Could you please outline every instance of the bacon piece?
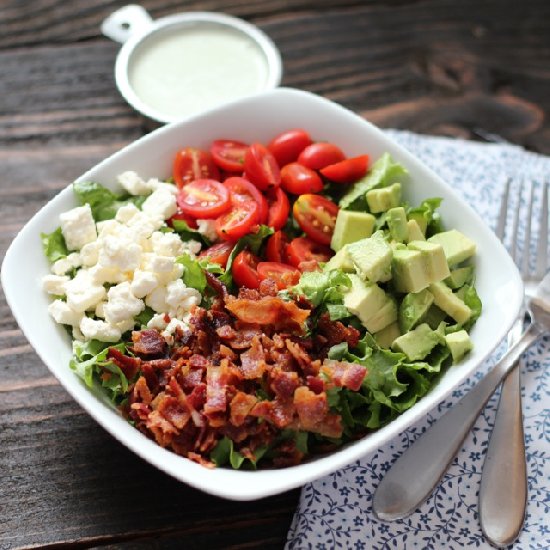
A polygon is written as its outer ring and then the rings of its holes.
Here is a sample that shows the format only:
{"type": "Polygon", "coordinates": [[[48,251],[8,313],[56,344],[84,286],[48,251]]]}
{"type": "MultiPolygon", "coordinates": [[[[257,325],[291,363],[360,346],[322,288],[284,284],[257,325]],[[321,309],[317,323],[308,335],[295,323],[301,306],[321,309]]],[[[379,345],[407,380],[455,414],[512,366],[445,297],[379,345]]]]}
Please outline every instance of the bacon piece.
{"type": "Polygon", "coordinates": [[[167,396],[160,402],[157,411],[165,418],[176,428],[181,431],[190,419],[190,414],[186,407],[175,397],[167,396]]]}
{"type": "Polygon", "coordinates": [[[134,402],[140,402],[146,405],[150,405],[153,398],[151,393],[148,387],[146,380],[143,376],[140,376],[134,386],[133,393],[134,402]]]}
{"type": "Polygon", "coordinates": [[[157,410],[153,410],[150,414],[146,422],[146,426],[153,434],[157,443],[163,447],[166,447],[170,445],[173,435],[178,433],[177,429],[157,410]]]}
{"type": "Polygon", "coordinates": [[[325,385],[323,380],[317,377],[311,376],[307,376],[306,380],[308,388],[314,392],[314,393],[318,394],[322,393],[325,389],[325,385]]]}
{"type": "Polygon", "coordinates": [[[271,388],[276,395],[283,399],[288,399],[293,397],[295,391],[300,385],[300,380],[297,372],[291,371],[283,371],[278,367],[270,370],[271,384],[271,388]]]}
{"type": "Polygon", "coordinates": [[[215,468],[217,466],[210,460],[205,458],[199,454],[191,451],[190,450],[187,454],[187,458],[197,463],[206,468],[211,469],[215,468]]]}
{"type": "Polygon", "coordinates": [[[255,396],[238,391],[230,403],[230,417],[231,423],[235,426],[241,426],[244,422],[246,417],[257,402],[257,398],[255,396]]]}
{"type": "Polygon", "coordinates": [[[261,401],[254,406],[250,412],[250,416],[255,416],[266,419],[272,423],[278,428],[284,428],[288,426],[292,423],[295,411],[295,408],[291,400],[283,401],[276,398],[272,401],[261,401]]]}
{"type": "Polygon", "coordinates": [[[139,358],[127,356],[121,353],[118,349],[114,348],[109,348],[107,355],[108,360],[109,359],[122,370],[127,379],[132,380],[137,373],[140,367],[141,361],[139,358]]]}
{"type": "Polygon", "coordinates": [[[276,282],[268,278],[260,282],[259,290],[260,296],[273,296],[271,297],[277,296],[279,290],[277,286],[276,282]]]}
{"type": "Polygon", "coordinates": [[[350,348],[357,346],[360,336],[360,332],[352,326],[345,326],[341,321],[332,321],[327,313],[323,313],[320,317],[317,324],[318,332],[326,338],[326,344],[330,347],[342,342],[347,342],[350,348]]]}
{"type": "Polygon", "coordinates": [[[294,403],[302,428],[309,431],[316,431],[316,426],[323,421],[328,412],[328,406],[326,393],[316,394],[305,386],[301,386],[294,392],[294,403]]]}
{"type": "Polygon", "coordinates": [[[225,412],[227,407],[226,388],[221,380],[222,376],[222,367],[209,366],[207,370],[206,402],[204,406],[204,413],[207,415],[211,415],[212,413],[225,412]]]}
{"type": "Polygon", "coordinates": [[[354,391],[358,391],[367,373],[367,369],[364,366],[354,363],[326,359],[321,367],[321,371],[328,376],[333,384],[338,387],[346,387],[354,391]]]}
{"type": "Polygon", "coordinates": [[[254,336],[249,350],[240,355],[241,362],[240,371],[245,379],[254,379],[261,378],[266,368],[265,355],[262,345],[258,336],[254,336]]]}
{"type": "Polygon", "coordinates": [[[241,321],[251,324],[269,325],[273,325],[275,329],[291,329],[297,331],[303,331],[303,324],[309,316],[310,312],[309,310],[300,309],[294,302],[286,302],[279,298],[269,296],[263,297],[258,300],[236,298],[229,296],[226,301],[226,308],[232,313],[241,321]]]}
{"type": "Polygon", "coordinates": [[[216,276],[209,272],[203,269],[203,273],[205,274],[208,284],[221,299],[225,299],[228,295],[227,288],[216,276]]]}
{"type": "Polygon", "coordinates": [[[134,352],[138,354],[147,356],[154,355],[161,355],[165,353],[167,345],[165,340],[157,330],[151,329],[145,329],[147,330],[135,331],[132,332],[132,340],[134,344],[134,352]]]}
{"type": "Polygon", "coordinates": [[[289,339],[286,339],[285,342],[287,348],[302,370],[306,372],[308,371],[308,368],[311,364],[312,360],[308,353],[297,343],[289,339]]]}
{"type": "Polygon", "coordinates": [[[316,428],[317,433],[323,436],[335,439],[339,439],[342,435],[343,428],[342,423],[342,418],[340,415],[332,413],[328,413],[324,419],[316,428]]]}

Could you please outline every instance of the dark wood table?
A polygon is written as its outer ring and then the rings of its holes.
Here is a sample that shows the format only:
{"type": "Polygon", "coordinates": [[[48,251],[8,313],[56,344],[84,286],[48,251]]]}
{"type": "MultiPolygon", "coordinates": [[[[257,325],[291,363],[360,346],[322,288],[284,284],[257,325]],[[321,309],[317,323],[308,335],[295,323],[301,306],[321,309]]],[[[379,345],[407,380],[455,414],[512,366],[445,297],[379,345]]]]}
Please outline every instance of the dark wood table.
{"type": "MultiPolygon", "coordinates": [[[[146,0],[143,4],[155,18],[185,9],[224,11],[256,23],[272,37],[283,53],[284,85],[310,90],[339,102],[381,126],[476,139],[504,139],[544,153],[550,153],[550,125],[545,115],[550,107],[550,2],[544,0],[505,1],[501,0],[401,0],[397,1],[321,0],[220,0],[200,1],[146,0]]],[[[300,491],[296,490],[257,502],[235,503],[205,495],[169,478],[128,451],[88,417],[56,381],[30,347],[15,323],[2,293],[0,311],[0,548],[53,546],[169,547],[190,549],[282,547],[300,491]]],[[[2,253],[26,221],[50,198],[88,168],[144,133],[140,118],[125,104],[114,86],[113,66],[118,46],[100,35],[99,22],[124,3],[105,0],[0,0],[0,245],[2,253]]]]}

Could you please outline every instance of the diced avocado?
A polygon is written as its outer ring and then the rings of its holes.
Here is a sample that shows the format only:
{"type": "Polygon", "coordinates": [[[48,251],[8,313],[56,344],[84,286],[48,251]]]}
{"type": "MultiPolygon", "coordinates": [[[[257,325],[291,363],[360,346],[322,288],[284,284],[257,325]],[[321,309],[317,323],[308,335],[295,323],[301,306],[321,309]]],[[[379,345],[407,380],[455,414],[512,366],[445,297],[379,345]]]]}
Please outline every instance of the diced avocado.
{"type": "Polygon", "coordinates": [[[416,222],[419,228],[423,235],[427,234],[426,233],[427,227],[427,223],[426,219],[422,213],[418,212],[409,212],[408,219],[416,222]]]}
{"type": "Polygon", "coordinates": [[[406,241],[408,238],[408,230],[406,213],[404,207],[394,207],[387,211],[387,222],[390,232],[392,238],[397,241],[402,242],[406,241]]]}
{"type": "Polygon", "coordinates": [[[427,274],[430,282],[438,282],[444,279],[450,275],[449,269],[442,245],[422,240],[420,241],[413,241],[408,244],[408,248],[414,250],[421,252],[426,263],[427,274]]]}
{"type": "Polygon", "coordinates": [[[331,242],[331,248],[336,251],[340,250],[345,244],[351,243],[367,237],[371,237],[376,220],[373,215],[368,213],[351,211],[340,209],[337,216],[334,231],[331,242]]]}
{"type": "Polygon", "coordinates": [[[357,316],[366,327],[368,322],[386,303],[389,299],[381,288],[376,283],[366,283],[358,276],[354,274],[349,275],[353,287],[344,295],[343,303],[349,311],[357,316]]]}
{"type": "Polygon", "coordinates": [[[434,303],[451,317],[457,321],[457,323],[464,324],[471,317],[471,310],[459,297],[454,294],[451,289],[442,282],[438,282],[430,285],[429,288],[434,297],[434,303]]]}
{"type": "Polygon", "coordinates": [[[443,248],[449,267],[458,264],[475,254],[476,248],[476,244],[459,231],[453,229],[453,230],[437,233],[428,239],[429,242],[440,244],[443,248]]]}
{"type": "Polygon", "coordinates": [[[389,186],[370,190],[366,194],[366,198],[369,209],[372,213],[377,213],[384,212],[394,207],[398,206],[401,201],[401,183],[395,183],[389,186]]]}
{"type": "Polygon", "coordinates": [[[392,249],[385,239],[382,232],[378,231],[370,237],[348,245],[348,251],[351,258],[359,275],[372,282],[387,281],[391,278],[391,269],[392,249]]]}
{"type": "Polygon", "coordinates": [[[470,282],[473,274],[473,266],[465,266],[467,267],[457,268],[451,271],[450,276],[443,281],[452,289],[458,289],[468,282],[470,282]]]}
{"type": "Polygon", "coordinates": [[[398,323],[394,322],[378,332],[373,335],[377,344],[382,348],[389,349],[394,340],[400,336],[401,334],[398,323]]]}
{"type": "Polygon", "coordinates": [[[446,343],[450,350],[453,359],[453,363],[457,363],[474,347],[468,334],[465,330],[460,330],[445,336],[446,343]]]}
{"type": "Polygon", "coordinates": [[[439,342],[439,337],[425,322],[414,329],[395,339],[391,347],[394,351],[398,351],[404,353],[410,361],[420,360],[426,357],[430,352],[439,342]]]}
{"type": "Polygon", "coordinates": [[[444,320],[446,318],[447,314],[436,305],[432,305],[428,310],[426,316],[424,320],[432,329],[436,330],[444,320]]]}
{"type": "Polygon", "coordinates": [[[415,240],[422,241],[426,239],[416,220],[412,219],[407,222],[408,234],[408,242],[415,241],[415,240]]]}
{"type": "Polygon", "coordinates": [[[399,308],[398,320],[400,329],[402,333],[406,333],[417,325],[426,315],[435,298],[427,288],[417,293],[410,293],[405,296],[399,308]]]}
{"type": "Polygon", "coordinates": [[[343,246],[324,266],[324,271],[341,270],[347,272],[354,272],[355,268],[352,260],[348,252],[347,246],[343,246]]]}
{"type": "Polygon", "coordinates": [[[370,333],[376,333],[393,323],[397,320],[398,313],[397,306],[394,300],[388,297],[386,303],[376,312],[368,320],[365,324],[365,326],[370,333]]]}
{"type": "Polygon", "coordinates": [[[394,249],[393,253],[392,268],[392,276],[395,289],[399,292],[409,293],[411,292],[415,293],[420,291],[429,286],[430,280],[425,266],[425,262],[422,253],[416,250],[405,249],[405,250],[394,249]]]}

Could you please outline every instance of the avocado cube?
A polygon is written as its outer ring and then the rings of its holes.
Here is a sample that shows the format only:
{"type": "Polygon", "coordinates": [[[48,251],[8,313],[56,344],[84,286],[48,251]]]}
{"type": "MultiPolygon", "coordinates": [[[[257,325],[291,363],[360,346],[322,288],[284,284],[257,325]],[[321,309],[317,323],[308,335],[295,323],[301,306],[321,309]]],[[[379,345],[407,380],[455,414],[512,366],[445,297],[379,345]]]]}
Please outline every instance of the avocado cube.
{"type": "Polygon", "coordinates": [[[445,336],[446,343],[450,350],[453,359],[453,363],[457,363],[474,347],[468,334],[465,330],[459,330],[459,331],[451,333],[445,336]]]}
{"type": "Polygon", "coordinates": [[[414,250],[418,250],[423,256],[426,263],[426,269],[430,282],[438,282],[444,279],[450,275],[449,269],[443,248],[441,245],[425,241],[413,241],[408,244],[408,248],[414,250]]]}
{"type": "Polygon", "coordinates": [[[324,271],[339,270],[347,272],[354,272],[355,268],[352,260],[350,256],[348,251],[347,246],[343,246],[324,266],[324,271]]]}
{"type": "Polygon", "coordinates": [[[391,237],[398,242],[402,242],[408,240],[408,230],[406,213],[404,207],[395,207],[388,210],[386,218],[391,237]]]}
{"type": "Polygon", "coordinates": [[[399,309],[398,319],[401,332],[406,333],[417,325],[426,315],[434,300],[434,298],[427,288],[417,293],[411,293],[407,294],[401,303],[399,309]]]}
{"type": "Polygon", "coordinates": [[[366,283],[358,276],[354,274],[349,275],[352,284],[351,288],[344,296],[343,303],[347,309],[358,317],[365,326],[368,322],[386,303],[388,299],[384,291],[376,283],[366,283]]]}
{"type": "Polygon", "coordinates": [[[398,322],[394,322],[383,329],[377,332],[373,335],[376,342],[381,348],[389,349],[394,340],[401,335],[398,322]]]}
{"type": "Polygon", "coordinates": [[[392,268],[392,275],[395,289],[399,292],[408,293],[412,292],[416,293],[428,287],[430,283],[430,279],[427,272],[424,259],[422,253],[416,250],[404,249],[406,250],[394,249],[393,253],[392,268]]]}
{"type": "Polygon", "coordinates": [[[436,330],[448,315],[436,305],[432,305],[427,311],[426,316],[424,320],[432,329],[436,330]]]}
{"type": "Polygon", "coordinates": [[[414,361],[424,359],[439,342],[439,337],[425,322],[414,329],[396,338],[392,344],[391,348],[395,351],[404,353],[410,361],[414,361]]]}
{"type": "Polygon", "coordinates": [[[391,271],[392,249],[385,239],[382,232],[378,230],[372,237],[364,239],[348,245],[348,251],[351,258],[359,275],[370,282],[387,281],[391,278],[391,271]]]}
{"type": "Polygon", "coordinates": [[[474,255],[476,251],[476,244],[459,231],[453,229],[453,230],[438,233],[429,238],[428,241],[433,243],[440,244],[443,248],[449,267],[458,264],[474,255]]]}
{"type": "Polygon", "coordinates": [[[345,244],[352,243],[372,235],[376,219],[372,214],[345,210],[340,209],[337,216],[334,230],[331,242],[331,248],[336,251],[341,249],[345,244]]]}
{"type": "Polygon", "coordinates": [[[401,183],[395,183],[386,187],[369,190],[366,194],[366,198],[369,209],[372,213],[379,213],[384,212],[394,207],[398,206],[401,201],[401,183]]]}
{"type": "Polygon", "coordinates": [[[473,273],[473,266],[465,266],[467,267],[457,268],[451,271],[449,277],[444,280],[445,284],[454,290],[461,288],[466,283],[471,281],[473,273]]]}
{"type": "Polygon", "coordinates": [[[427,227],[427,221],[423,214],[419,212],[409,212],[408,217],[409,220],[415,221],[423,235],[427,234],[426,233],[427,227]]]}
{"type": "Polygon", "coordinates": [[[368,320],[364,325],[371,334],[378,332],[397,320],[398,313],[397,306],[394,300],[388,297],[386,303],[376,312],[368,320]]]}
{"type": "Polygon", "coordinates": [[[430,285],[429,288],[434,297],[434,302],[437,306],[460,324],[464,324],[471,317],[471,310],[459,297],[454,294],[451,289],[442,282],[438,282],[430,285]]]}
{"type": "Polygon", "coordinates": [[[424,241],[425,237],[416,220],[412,219],[407,222],[408,236],[407,238],[408,242],[415,241],[424,241]]]}

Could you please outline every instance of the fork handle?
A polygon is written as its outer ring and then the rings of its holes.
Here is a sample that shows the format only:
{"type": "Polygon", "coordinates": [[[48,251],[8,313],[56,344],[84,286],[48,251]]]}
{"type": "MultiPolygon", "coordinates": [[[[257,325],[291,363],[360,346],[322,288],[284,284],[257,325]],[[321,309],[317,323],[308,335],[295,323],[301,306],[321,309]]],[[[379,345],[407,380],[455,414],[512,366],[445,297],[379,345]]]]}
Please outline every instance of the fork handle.
{"type": "Polygon", "coordinates": [[[503,547],[509,545],[516,539],[523,525],[527,498],[527,482],[525,449],[521,403],[520,369],[517,365],[504,380],[498,409],[484,464],[479,496],[480,523],[484,534],[496,547],[503,547]]]}
{"type": "Polygon", "coordinates": [[[474,388],[463,397],[408,448],[397,460],[378,486],[373,501],[373,512],[379,519],[388,520],[400,519],[409,515],[429,496],[447,469],[484,406],[498,385],[514,365],[521,355],[541,334],[541,329],[535,324],[531,324],[520,339],[474,388]]]}

